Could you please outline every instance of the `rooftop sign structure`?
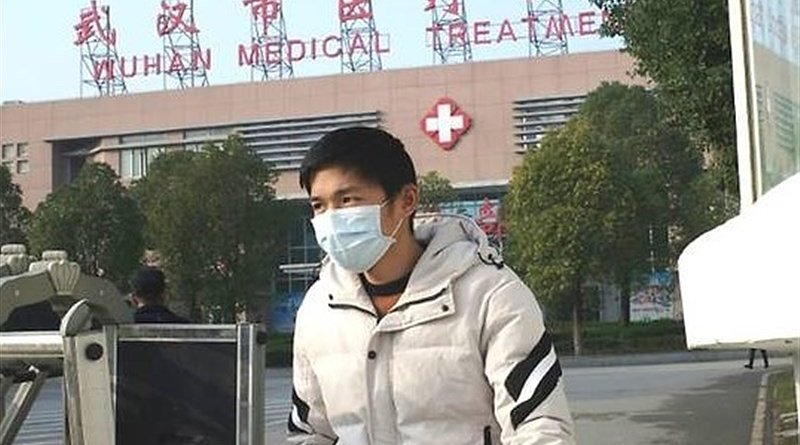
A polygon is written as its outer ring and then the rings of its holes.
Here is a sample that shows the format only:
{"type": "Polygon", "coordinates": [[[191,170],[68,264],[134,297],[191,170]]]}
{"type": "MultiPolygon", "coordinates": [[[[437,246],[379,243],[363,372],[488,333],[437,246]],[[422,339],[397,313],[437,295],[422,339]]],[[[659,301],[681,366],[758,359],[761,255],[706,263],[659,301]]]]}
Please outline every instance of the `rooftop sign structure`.
{"type": "MultiPolygon", "coordinates": [[[[282,57],[288,51],[288,37],[284,17],[283,0],[243,0],[242,5],[250,8],[251,16],[251,53],[255,47],[255,54],[259,54],[261,48],[275,47],[278,57],[272,59],[261,57],[254,61],[255,55],[250,55],[251,80],[255,80],[257,73],[260,80],[289,78],[294,76],[293,61],[290,57],[282,57]]],[[[241,56],[244,45],[240,45],[240,65],[243,65],[241,56]]],[[[247,54],[245,49],[245,58],[247,54]]]]}
{"type": "Polygon", "coordinates": [[[74,45],[79,46],[81,50],[81,95],[83,95],[83,86],[88,85],[95,89],[100,96],[123,94],[128,91],[123,77],[119,71],[113,71],[119,68],[119,60],[116,49],[117,39],[116,29],[111,27],[111,14],[109,6],[98,6],[96,0],[91,0],[90,5],[80,11],[78,22],[74,26],[75,36],[74,45]],[[91,73],[91,79],[84,74],[91,73]]]}
{"type": "MultiPolygon", "coordinates": [[[[162,76],[164,88],[208,86],[216,60],[234,60],[234,67],[249,69],[251,80],[281,79],[295,76],[300,65],[338,58],[343,73],[380,70],[386,68],[393,47],[390,33],[377,30],[375,8],[380,6],[379,0],[328,0],[328,10],[338,23],[339,29],[303,37],[291,35],[285,16],[284,0],[238,0],[235,7],[248,12],[249,23],[241,23],[241,27],[249,30],[249,39],[240,41],[233,46],[219,47],[213,41],[202,47],[198,38],[204,29],[195,20],[195,0],[152,0],[155,33],[163,42],[160,50],[132,54],[124,51],[123,31],[111,27],[109,6],[99,6],[96,0],[90,0],[89,6],[81,11],[76,21],[73,43],[82,47],[82,82],[93,86],[101,96],[128,92],[127,84],[133,79],[162,76]],[[229,52],[223,56],[216,55],[220,51],[229,52]]],[[[473,60],[473,53],[480,48],[495,48],[499,53],[508,54],[508,49],[523,42],[529,46],[529,56],[533,57],[567,53],[568,39],[596,37],[606,17],[596,8],[567,12],[562,9],[560,0],[543,0],[520,2],[519,15],[502,18],[468,17],[466,0],[424,0],[417,11],[422,14],[431,14],[431,21],[416,31],[433,51],[435,63],[461,63],[473,60]]]]}
{"type": "Polygon", "coordinates": [[[199,31],[194,18],[194,0],[189,0],[188,4],[180,0],[161,0],[161,10],[156,19],[156,29],[163,42],[163,53],[170,61],[169,69],[165,71],[165,87],[170,83],[181,89],[198,86],[209,86],[209,81],[207,73],[211,66],[211,49],[202,50],[199,41],[199,31]]]}

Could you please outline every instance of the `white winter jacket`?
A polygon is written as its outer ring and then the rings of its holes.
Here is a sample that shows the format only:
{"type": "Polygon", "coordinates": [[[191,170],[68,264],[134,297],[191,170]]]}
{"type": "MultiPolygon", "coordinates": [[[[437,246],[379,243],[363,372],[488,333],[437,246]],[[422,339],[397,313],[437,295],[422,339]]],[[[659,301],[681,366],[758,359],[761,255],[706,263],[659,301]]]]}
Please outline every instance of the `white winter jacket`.
{"type": "Polygon", "coordinates": [[[295,443],[355,445],[434,444],[472,445],[501,444],[553,445],[574,443],[572,421],[564,394],[562,374],[550,337],[545,331],[542,314],[533,294],[503,262],[474,222],[462,217],[438,215],[418,224],[414,234],[426,249],[412,272],[407,288],[391,311],[379,319],[357,276],[326,260],[318,280],[309,290],[298,312],[294,342],[293,409],[289,422],[290,439],[295,443]]]}

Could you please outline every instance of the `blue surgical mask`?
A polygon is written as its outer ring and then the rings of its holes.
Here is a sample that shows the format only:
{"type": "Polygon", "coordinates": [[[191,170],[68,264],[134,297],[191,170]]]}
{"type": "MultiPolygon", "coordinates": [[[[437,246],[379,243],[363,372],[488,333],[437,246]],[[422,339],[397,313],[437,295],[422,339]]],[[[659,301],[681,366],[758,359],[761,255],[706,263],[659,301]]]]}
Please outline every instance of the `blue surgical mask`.
{"type": "Polygon", "coordinates": [[[377,263],[396,240],[395,236],[405,218],[400,220],[390,236],[385,236],[381,229],[381,209],[384,205],[367,205],[337,209],[330,209],[312,218],[311,222],[314,228],[317,241],[320,246],[331,258],[335,263],[347,270],[357,273],[363,273],[370,269],[377,263]]]}

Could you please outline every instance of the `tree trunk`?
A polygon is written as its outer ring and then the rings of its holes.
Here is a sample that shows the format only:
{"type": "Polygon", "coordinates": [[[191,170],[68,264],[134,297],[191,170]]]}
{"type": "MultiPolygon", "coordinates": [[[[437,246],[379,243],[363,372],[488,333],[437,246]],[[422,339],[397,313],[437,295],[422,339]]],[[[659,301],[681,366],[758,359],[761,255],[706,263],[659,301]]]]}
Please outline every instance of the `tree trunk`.
{"type": "Polygon", "coordinates": [[[583,301],[581,287],[578,285],[575,295],[572,311],[572,321],[573,347],[574,355],[578,356],[582,355],[583,344],[582,333],[582,305],[583,301]]]}
{"type": "Polygon", "coordinates": [[[631,287],[631,283],[630,279],[626,279],[621,280],[619,284],[620,288],[620,323],[624,326],[628,326],[630,322],[630,305],[631,287]]]}

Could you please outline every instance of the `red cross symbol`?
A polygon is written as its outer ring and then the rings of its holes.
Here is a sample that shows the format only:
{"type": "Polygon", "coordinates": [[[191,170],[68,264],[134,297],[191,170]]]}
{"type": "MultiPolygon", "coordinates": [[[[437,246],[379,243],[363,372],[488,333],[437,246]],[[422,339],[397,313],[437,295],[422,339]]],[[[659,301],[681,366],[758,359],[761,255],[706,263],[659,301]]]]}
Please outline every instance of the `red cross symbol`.
{"type": "Polygon", "coordinates": [[[470,116],[463,112],[455,102],[451,99],[445,97],[437,100],[435,104],[428,111],[420,122],[421,129],[435,142],[444,150],[451,150],[462,136],[471,126],[471,120],[470,116]]]}

